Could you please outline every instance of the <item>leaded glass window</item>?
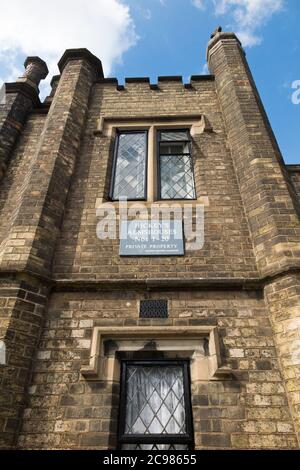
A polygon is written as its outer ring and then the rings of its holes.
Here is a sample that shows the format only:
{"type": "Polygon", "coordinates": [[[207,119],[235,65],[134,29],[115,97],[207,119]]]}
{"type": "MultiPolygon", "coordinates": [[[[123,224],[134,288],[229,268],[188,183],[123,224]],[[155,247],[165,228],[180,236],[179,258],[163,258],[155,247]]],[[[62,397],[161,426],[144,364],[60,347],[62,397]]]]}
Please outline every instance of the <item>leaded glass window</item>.
{"type": "Polygon", "coordinates": [[[114,200],[118,200],[123,197],[131,200],[146,199],[146,173],[147,151],[147,131],[137,132],[119,132],[117,135],[114,162],[114,167],[111,190],[111,198],[114,200]]]}
{"type": "Polygon", "coordinates": [[[188,372],[188,363],[184,361],[155,362],[143,361],[124,361],[122,369],[122,382],[120,414],[119,443],[123,450],[180,450],[189,449],[192,444],[192,429],[188,372]]]}
{"type": "Polygon", "coordinates": [[[191,153],[190,136],[188,131],[163,131],[159,132],[159,173],[160,199],[196,199],[193,167],[191,153]]]}

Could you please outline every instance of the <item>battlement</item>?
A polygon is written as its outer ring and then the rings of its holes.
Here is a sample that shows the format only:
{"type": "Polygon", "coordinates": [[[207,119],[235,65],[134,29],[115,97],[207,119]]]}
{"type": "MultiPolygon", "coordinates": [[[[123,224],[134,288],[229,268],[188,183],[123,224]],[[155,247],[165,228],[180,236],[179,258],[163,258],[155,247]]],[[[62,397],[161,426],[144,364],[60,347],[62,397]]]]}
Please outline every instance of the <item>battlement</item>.
{"type": "Polygon", "coordinates": [[[95,80],[95,84],[108,85],[114,86],[118,91],[123,91],[130,90],[134,85],[138,86],[147,87],[151,90],[155,91],[159,91],[163,89],[168,85],[175,86],[173,84],[180,85],[182,89],[193,90],[199,87],[198,83],[209,82],[214,82],[215,78],[214,75],[192,75],[188,83],[184,83],[182,76],[159,76],[156,83],[151,83],[150,77],[125,77],[124,81],[125,85],[119,84],[119,80],[116,78],[103,78],[95,80]]]}

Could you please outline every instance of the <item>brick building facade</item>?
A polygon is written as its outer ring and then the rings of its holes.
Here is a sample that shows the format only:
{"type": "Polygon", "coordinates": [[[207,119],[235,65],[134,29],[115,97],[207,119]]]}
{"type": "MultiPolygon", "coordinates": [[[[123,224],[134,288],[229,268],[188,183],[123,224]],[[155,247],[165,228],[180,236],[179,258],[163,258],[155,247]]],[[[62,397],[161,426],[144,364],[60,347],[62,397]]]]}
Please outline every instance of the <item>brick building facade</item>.
{"type": "MultiPolygon", "coordinates": [[[[100,60],[85,49],[67,50],[59,62],[60,75],[53,77],[51,95],[41,104],[38,85],[48,72],[46,64],[36,56],[26,59],[24,76],[15,83],[6,84],[6,101],[0,107],[0,358],[0,447],[16,449],[101,449],[147,445],[194,447],[198,449],[298,449],[300,433],[300,230],[299,219],[300,165],[285,165],[238,39],[234,34],[217,31],[208,43],[207,56],[211,76],[191,76],[190,84],[182,84],[182,77],[159,77],[155,86],[146,78],[128,78],[121,87],[116,79],[104,78],[100,60]],[[184,256],[119,256],[119,240],[100,240],[97,234],[97,208],[106,203],[118,209],[118,202],[111,197],[118,156],[116,145],[121,135],[143,135],[147,141],[148,160],[143,169],[148,183],[143,199],[146,205],[172,202],[172,198],[161,198],[162,174],[155,172],[159,155],[157,143],[161,129],[173,135],[183,130],[189,134],[193,177],[193,197],[173,197],[181,207],[192,201],[204,205],[205,240],[202,249],[186,252],[184,256]],[[150,385],[155,393],[172,395],[172,399],[161,398],[160,408],[144,412],[141,405],[134,419],[129,413],[131,372],[160,375],[160,385],[150,385]],[[163,299],[168,318],[157,318],[159,302],[152,303],[163,299]],[[148,429],[148,442],[137,436],[139,425],[148,429]],[[152,310],[146,318],[141,318],[141,301],[152,310]],[[153,423],[159,418],[160,425],[172,428],[159,433],[153,423]],[[180,381],[170,379],[172,370],[180,381]]],[[[155,406],[148,396],[143,406],[155,406]]]]}

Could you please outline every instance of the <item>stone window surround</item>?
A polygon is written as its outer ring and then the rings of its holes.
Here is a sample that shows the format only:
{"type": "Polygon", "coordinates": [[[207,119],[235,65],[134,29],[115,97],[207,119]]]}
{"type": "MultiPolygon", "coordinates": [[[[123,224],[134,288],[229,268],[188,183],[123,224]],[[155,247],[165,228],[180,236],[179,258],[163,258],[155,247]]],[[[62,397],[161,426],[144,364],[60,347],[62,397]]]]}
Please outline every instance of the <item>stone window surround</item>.
{"type": "MultiPolygon", "coordinates": [[[[107,117],[101,116],[97,122],[97,127],[93,134],[96,136],[101,136],[109,138],[115,138],[117,131],[131,131],[135,130],[139,131],[143,130],[148,131],[147,185],[147,196],[146,201],[151,203],[158,201],[157,162],[157,131],[164,129],[189,129],[191,137],[207,132],[212,132],[212,128],[206,116],[202,114],[198,115],[168,116],[155,116],[133,117],[125,116],[121,118],[107,117]]],[[[203,197],[199,197],[197,201],[203,203],[203,197]]],[[[185,199],[181,202],[190,202],[185,199]]],[[[177,203],[182,200],[176,200],[177,203]]]]}
{"type": "Polygon", "coordinates": [[[87,380],[110,382],[120,382],[120,365],[119,354],[145,352],[166,353],[166,358],[191,359],[191,384],[201,381],[218,380],[219,377],[226,378],[231,371],[222,366],[218,328],[210,326],[171,326],[165,327],[141,326],[139,327],[94,327],[91,343],[89,364],[82,365],[81,375],[87,380]],[[106,353],[106,347],[108,341],[115,345],[115,350],[106,353]],[[206,354],[203,354],[203,347],[205,343],[206,354]]]}

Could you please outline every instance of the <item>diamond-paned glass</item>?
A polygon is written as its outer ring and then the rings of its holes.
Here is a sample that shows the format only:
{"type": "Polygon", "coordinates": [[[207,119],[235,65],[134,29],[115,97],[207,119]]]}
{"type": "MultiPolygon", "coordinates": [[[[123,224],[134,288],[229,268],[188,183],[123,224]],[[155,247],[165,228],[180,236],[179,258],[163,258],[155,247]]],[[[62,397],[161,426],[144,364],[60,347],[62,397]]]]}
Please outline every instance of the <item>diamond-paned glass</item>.
{"type": "Polygon", "coordinates": [[[188,445],[184,444],[125,444],[122,446],[122,450],[188,450],[188,445]]]}
{"type": "Polygon", "coordinates": [[[119,133],[117,141],[117,147],[115,167],[114,182],[112,193],[112,198],[116,200],[122,197],[126,197],[128,199],[145,199],[145,193],[146,160],[147,150],[147,132],[138,132],[134,133],[119,133]]]}
{"type": "Polygon", "coordinates": [[[125,434],[144,435],[159,434],[164,435],[173,434],[186,434],[185,400],[183,376],[183,370],[181,366],[141,366],[131,365],[127,367],[126,376],[126,385],[127,393],[125,427],[125,434]]]}
{"type": "Polygon", "coordinates": [[[191,156],[189,155],[160,155],[160,166],[161,188],[161,199],[196,199],[195,191],[193,171],[191,156]]]}
{"type": "Polygon", "coordinates": [[[161,199],[194,199],[196,198],[192,160],[190,152],[190,138],[189,133],[186,129],[182,131],[160,131],[159,150],[160,184],[160,195],[161,199]]]}

